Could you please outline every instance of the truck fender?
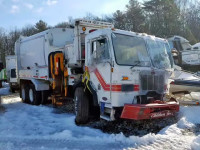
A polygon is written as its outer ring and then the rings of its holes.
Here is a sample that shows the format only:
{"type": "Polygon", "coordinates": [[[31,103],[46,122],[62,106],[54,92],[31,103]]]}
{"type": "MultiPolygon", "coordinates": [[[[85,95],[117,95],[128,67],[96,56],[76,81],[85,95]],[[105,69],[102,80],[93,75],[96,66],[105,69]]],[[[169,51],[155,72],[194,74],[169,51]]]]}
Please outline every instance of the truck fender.
{"type": "Polygon", "coordinates": [[[98,98],[96,90],[95,90],[91,84],[92,84],[91,81],[89,81],[88,86],[89,89],[88,89],[91,94],[92,94],[93,100],[93,104],[94,106],[98,106],[98,98]]]}
{"type": "Polygon", "coordinates": [[[83,80],[79,80],[76,84],[73,85],[73,92],[74,94],[77,87],[82,87],[86,88],[87,91],[85,92],[89,92],[87,93],[91,94],[93,103],[94,106],[98,106],[98,98],[96,90],[95,91],[91,85],[91,83],[89,80],[88,85],[88,89],[87,86],[81,81],[83,80]]]}
{"type": "Polygon", "coordinates": [[[47,81],[35,79],[31,79],[31,80],[35,87],[36,91],[40,91],[49,90],[49,83],[47,81]]]}

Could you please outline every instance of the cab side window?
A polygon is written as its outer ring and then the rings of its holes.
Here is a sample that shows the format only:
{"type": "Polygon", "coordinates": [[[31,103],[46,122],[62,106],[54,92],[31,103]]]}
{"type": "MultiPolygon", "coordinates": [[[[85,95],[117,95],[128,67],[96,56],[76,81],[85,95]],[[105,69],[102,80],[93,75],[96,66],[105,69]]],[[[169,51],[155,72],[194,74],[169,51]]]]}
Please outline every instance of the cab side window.
{"type": "Polygon", "coordinates": [[[92,42],[92,49],[91,53],[93,54],[91,54],[93,58],[97,61],[101,61],[107,59],[109,59],[109,52],[108,43],[106,38],[103,39],[97,40],[96,40],[92,42]]]}

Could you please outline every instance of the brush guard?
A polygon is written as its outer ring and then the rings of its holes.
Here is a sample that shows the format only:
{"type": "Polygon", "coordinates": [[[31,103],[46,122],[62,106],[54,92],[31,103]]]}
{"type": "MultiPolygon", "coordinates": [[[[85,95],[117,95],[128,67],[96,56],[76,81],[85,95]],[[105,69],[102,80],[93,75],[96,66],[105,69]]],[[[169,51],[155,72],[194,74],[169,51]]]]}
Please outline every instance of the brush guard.
{"type": "Polygon", "coordinates": [[[179,110],[179,103],[175,101],[164,102],[159,100],[158,100],[148,104],[125,104],[121,115],[121,118],[126,119],[140,120],[149,119],[165,118],[167,117],[174,116],[179,110]]]}

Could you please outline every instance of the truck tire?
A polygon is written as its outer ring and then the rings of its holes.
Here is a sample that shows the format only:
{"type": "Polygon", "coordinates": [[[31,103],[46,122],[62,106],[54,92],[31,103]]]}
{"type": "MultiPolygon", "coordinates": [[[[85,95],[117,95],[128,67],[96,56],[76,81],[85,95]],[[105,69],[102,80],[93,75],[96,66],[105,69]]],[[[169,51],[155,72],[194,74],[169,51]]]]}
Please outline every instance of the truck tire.
{"type": "Polygon", "coordinates": [[[89,120],[89,100],[88,96],[84,93],[84,91],[83,87],[80,87],[76,88],[74,97],[75,105],[75,120],[76,124],[84,124],[88,122],[89,120]]]}
{"type": "Polygon", "coordinates": [[[36,91],[35,88],[36,87],[32,84],[31,83],[29,90],[29,94],[28,92],[29,98],[28,99],[30,104],[35,105],[40,105],[41,103],[41,92],[40,91],[36,91]]]}
{"type": "Polygon", "coordinates": [[[27,85],[22,84],[20,87],[20,96],[22,100],[23,103],[28,103],[28,93],[29,89],[27,85]]]}

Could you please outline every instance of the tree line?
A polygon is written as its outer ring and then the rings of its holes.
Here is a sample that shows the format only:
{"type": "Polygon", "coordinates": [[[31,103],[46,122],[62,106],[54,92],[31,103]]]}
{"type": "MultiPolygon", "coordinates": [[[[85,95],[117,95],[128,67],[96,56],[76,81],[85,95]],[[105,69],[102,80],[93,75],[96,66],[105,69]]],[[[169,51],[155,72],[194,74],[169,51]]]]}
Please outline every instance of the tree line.
{"type": "MultiPolygon", "coordinates": [[[[145,33],[153,35],[164,38],[168,38],[174,35],[179,35],[184,37],[194,44],[200,41],[200,2],[197,0],[147,0],[142,3],[137,0],[130,0],[128,4],[126,5],[126,9],[123,11],[118,10],[111,15],[105,15],[101,17],[95,16],[89,13],[83,18],[87,19],[91,19],[93,20],[110,22],[114,24],[115,28],[131,31],[145,33]]],[[[2,28],[0,28],[0,60],[5,61],[5,55],[14,55],[14,46],[15,42],[19,37],[20,35],[25,36],[29,36],[38,33],[47,29],[53,28],[43,21],[41,20],[34,25],[30,25],[26,26],[20,29],[15,28],[7,32],[2,28]]],[[[64,22],[58,23],[55,27],[71,27],[73,23],[73,18],[69,17],[68,22],[64,22]]]]}

